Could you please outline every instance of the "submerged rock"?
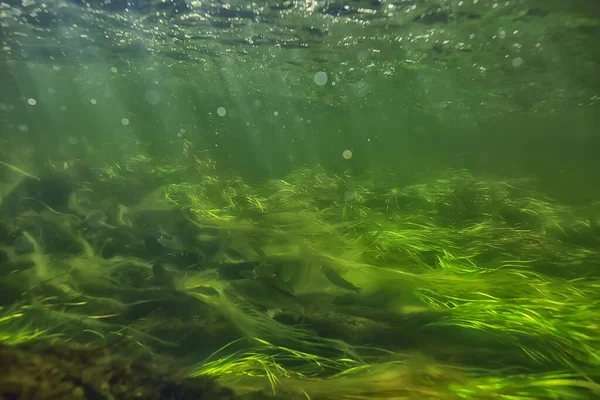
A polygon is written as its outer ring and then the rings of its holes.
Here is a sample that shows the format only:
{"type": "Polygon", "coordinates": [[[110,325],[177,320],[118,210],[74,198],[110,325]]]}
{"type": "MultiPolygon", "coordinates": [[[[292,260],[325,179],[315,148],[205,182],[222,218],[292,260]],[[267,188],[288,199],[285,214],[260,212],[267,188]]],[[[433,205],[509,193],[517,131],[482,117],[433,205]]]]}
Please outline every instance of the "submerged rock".
{"type": "Polygon", "coordinates": [[[41,352],[19,349],[0,344],[0,399],[61,399],[65,400],[78,399],[144,399],[148,400],[175,399],[236,400],[240,398],[230,389],[222,387],[209,377],[183,378],[160,371],[147,364],[114,357],[103,349],[76,348],[64,346],[53,346],[41,352]]]}

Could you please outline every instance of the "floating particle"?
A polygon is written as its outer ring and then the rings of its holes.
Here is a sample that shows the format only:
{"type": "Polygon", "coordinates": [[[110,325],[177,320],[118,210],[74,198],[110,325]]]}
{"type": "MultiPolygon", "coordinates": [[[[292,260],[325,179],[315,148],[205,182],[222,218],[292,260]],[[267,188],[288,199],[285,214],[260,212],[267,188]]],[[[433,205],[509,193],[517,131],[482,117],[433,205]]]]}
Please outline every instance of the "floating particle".
{"type": "Polygon", "coordinates": [[[152,90],[147,90],[144,95],[144,100],[148,103],[152,105],[157,105],[160,101],[160,94],[155,90],[150,89],[152,90]]]}
{"type": "Polygon", "coordinates": [[[19,131],[20,130],[23,132],[28,132],[29,128],[27,125],[20,125],[19,127],[19,131]]]}
{"type": "Polygon", "coordinates": [[[366,83],[361,81],[362,82],[351,83],[350,86],[351,89],[357,97],[363,97],[367,95],[370,91],[370,85],[366,83]]]}
{"type": "Polygon", "coordinates": [[[513,67],[518,67],[522,66],[524,62],[523,58],[519,57],[516,57],[516,58],[512,60],[512,63],[513,67]]]}
{"type": "Polygon", "coordinates": [[[78,139],[75,137],[69,137],[68,140],[69,144],[74,145],[78,143],[78,139]]]}
{"type": "Polygon", "coordinates": [[[218,115],[222,117],[226,115],[227,112],[225,108],[223,107],[218,107],[217,112],[218,115]]]}
{"type": "Polygon", "coordinates": [[[317,85],[322,86],[326,84],[328,79],[327,73],[323,71],[318,71],[320,72],[315,73],[314,77],[314,81],[317,85]]]}
{"type": "Polygon", "coordinates": [[[33,106],[37,104],[37,102],[34,98],[30,98],[27,100],[28,104],[33,106]]]}
{"type": "Polygon", "coordinates": [[[352,151],[350,150],[344,150],[342,154],[343,158],[347,160],[351,159],[353,155],[352,151]]]}

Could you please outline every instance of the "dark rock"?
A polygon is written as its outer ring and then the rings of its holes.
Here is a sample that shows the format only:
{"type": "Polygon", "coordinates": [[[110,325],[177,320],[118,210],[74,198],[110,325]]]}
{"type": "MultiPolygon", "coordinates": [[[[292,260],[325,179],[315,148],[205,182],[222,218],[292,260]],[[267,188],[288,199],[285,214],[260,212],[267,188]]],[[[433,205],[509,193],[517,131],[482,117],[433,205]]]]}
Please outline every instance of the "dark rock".
{"type": "Polygon", "coordinates": [[[79,399],[143,399],[147,400],[178,399],[230,400],[239,399],[232,390],[219,386],[213,379],[206,377],[191,378],[181,377],[161,371],[153,367],[151,363],[142,363],[116,357],[108,352],[106,348],[88,349],[59,344],[40,350],[26,350],[0,345],[0,399],[60,399],[64,400],[79,399]]]}

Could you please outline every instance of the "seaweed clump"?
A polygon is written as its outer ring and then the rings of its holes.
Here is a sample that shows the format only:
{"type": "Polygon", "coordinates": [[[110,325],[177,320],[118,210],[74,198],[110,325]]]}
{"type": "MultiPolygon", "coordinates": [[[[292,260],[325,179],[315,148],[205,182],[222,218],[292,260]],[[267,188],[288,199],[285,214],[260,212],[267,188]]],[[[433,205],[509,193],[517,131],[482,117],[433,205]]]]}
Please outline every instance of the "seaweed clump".
{"type": "Polygon", "coordinates": [[[84,174],[69,163],[53,163],[48,171],[34,171],[41,177],[61,177],[65,195],[56,198],[38,194],[38,178],[15,166],[4,166],[20,176],[0,187],[0,282],[0,343],[22,349],[55,337],[82,346],[21,353],[1,347],[0,385],[15,392],[0,393],[0,399],[34,398],[41,393],[51,398],[125,399],[130,398],[234,398],[224,387],[235,389],[235,395],[264,399],[271,395],[291,400],[456,399],[514,400],[599,398],[600,392],[600,219],[600,202],[567,205],[549,197],[531,178],[506,180],[461,170],[442,170],[408,181],[380,172],[361,178],[347,173],[335,175],[318,166],[296,170],[281,179],[250,183],[238,176],[218,171],[208,155],[197,152],[185,141],[181,155],[171,161],[139,155],[95,168],[84,174]],[[111,345],[110,352],[88,349],[98,343],[110,344],[116,337],[149,353],[177,361],[177,372],[140,363],[111,345]]]}
{"type": "Polygon", "coordinates": [[[77,348],[64,345],[53,345],[42,350],[22,349],[0,344],[0,399],[62,399],[66,400],[85,399],[157,399],[209,399],[230,400],[239,399],[232,390],[221,386],[208,377],[180,378],[175,375],[163,372],[149,364],[111,357],[106,348],[102,349],[77,348]]]}

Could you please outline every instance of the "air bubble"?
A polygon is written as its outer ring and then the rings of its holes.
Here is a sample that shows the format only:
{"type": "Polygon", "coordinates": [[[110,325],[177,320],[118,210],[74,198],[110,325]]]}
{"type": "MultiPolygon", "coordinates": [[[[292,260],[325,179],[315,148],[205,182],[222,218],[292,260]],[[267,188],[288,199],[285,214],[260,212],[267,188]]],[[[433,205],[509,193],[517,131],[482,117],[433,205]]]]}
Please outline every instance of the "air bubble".
{"type": "Polygon", "coordinates": [[[522,66],[524,62],[523,58],[520,57],[516,57],[516,58],[512,60],[512,64],[514,68],[522,66]]]}
{"type": "Polygon", "coordinates": [[[144,100],[148,103],[152,105],[154,105],[158,104],[160,100],[160,96],[158,92],[155,90],[147,90],[144,95],[144,100]]]}
{"type": "Polygon", "coordinates": [[[323,71],[318,71],[320,72],[315,73],[314,77],[314,81],[317,85],[322,86],[326,84],[328,79],[327,73],[323,71]]]}

